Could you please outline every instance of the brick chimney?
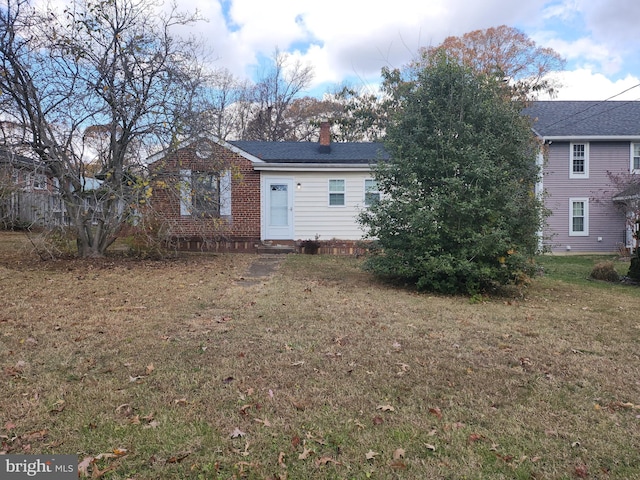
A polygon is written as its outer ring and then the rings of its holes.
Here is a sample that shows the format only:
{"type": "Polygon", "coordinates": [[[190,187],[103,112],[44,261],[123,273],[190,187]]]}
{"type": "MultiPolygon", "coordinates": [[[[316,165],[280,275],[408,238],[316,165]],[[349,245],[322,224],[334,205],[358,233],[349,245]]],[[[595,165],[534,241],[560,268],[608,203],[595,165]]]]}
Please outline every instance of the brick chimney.
{"type": "Polygon", "coordinates": [[[330,123],[327,121],[323,121],[320,126],[319,152],[324,153],[329,153],[331,149],[330,143],[331,143],[330,123]]]}

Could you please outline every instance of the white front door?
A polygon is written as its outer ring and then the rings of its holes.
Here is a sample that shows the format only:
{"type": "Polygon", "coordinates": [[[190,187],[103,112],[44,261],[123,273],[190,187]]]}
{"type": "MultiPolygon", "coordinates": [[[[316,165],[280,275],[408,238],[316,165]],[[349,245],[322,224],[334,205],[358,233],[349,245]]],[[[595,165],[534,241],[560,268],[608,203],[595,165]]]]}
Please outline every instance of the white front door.
{"type": "Polygon", "coordinates": [[[293,179],[279,178],[267,178],[265,184],[266,193],[265,197],[266,203],[265,239],[293,239],[294,232],[293,227],[293,179]]]}

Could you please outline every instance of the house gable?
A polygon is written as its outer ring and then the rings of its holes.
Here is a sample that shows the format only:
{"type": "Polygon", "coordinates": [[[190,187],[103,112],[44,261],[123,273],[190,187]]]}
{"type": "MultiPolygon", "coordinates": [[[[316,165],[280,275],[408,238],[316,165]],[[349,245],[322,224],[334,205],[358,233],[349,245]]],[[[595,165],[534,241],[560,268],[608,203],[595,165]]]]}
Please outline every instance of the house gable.
{"type": "Polygon", "coordinates": [[[208,242],[238,242],[243,244],[241,249],[252,249],[260,234],[260,177],[258,172],[253,169],[253,163],[238,152],[215,141],[200,139],[196,142],[189,142],[175,150],[155,157],[150,167],[153,189],[152,202],[156,210],[160,212],[164,228],[169,232],[169,236],[180,243],[182,248],[204,248],[208,242]],[[196,174],[201,177],[218,175],[219,208],[207,216],[194,206],[195,194],[191,189],[196,174]]]}
{"type": "Polygon", "coordinates": [[[357,240],[364,236],[356,217],[366,203],[366,188],[372,189],[371,165],[389,158],[381,145],[372,143],[331,143],[325,140],[325,144],[310,142],[261,142],[245,141],[221,142],[216,139],[194,139],[184,143],[176,150],[154,155],[151,168],[155,183],[152,201],[161,212],[172,236],[179,239],[203,237],[220,238],[254,244],[265,241],[290,243],[311,238],[357,240]],[[193,177],[193,172],[209,172],[213,170],[231,170],[230,195],[231,207],[229,216],[219,215],[220,222],[213,222],[206,228],[206,222],[189,214],[193,206],[193,194],[191,204],[180,199],[175,189],[159,188],[163,181],[162,176],[172,180],[174,185],[190,183],[183,180],[193,177]],[[330,204],[329,188],[332,180],[342,180],[342,209],[330,204]]]}

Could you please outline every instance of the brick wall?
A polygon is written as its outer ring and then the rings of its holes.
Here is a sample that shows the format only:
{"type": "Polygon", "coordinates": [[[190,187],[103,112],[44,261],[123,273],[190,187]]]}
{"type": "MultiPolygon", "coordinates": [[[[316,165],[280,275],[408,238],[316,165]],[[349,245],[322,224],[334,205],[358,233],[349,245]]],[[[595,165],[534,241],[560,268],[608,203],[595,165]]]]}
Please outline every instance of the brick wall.
{"type": "Polygon", "coordinates": [[[219,245],[235,242],[242,246],[238,250],[246,250],[260,240],[260,174],[253,169],[251,162],[214,142],[207,142],[212,153],[206,158],[200,158],[196,153],[196,145],[182,148],[153,163],[151,167],[153,192],[151,203],[160,223],[172,240],[177,242],[180,248],[201,250],[214,249],[219,245]],[[218,218],[200,218],[181,214],[179,189],[176,183],[181,181],[179,172],[184,169],[214,172],[228,170],[232,171],[231,188],[231,216],[218,218]]]}

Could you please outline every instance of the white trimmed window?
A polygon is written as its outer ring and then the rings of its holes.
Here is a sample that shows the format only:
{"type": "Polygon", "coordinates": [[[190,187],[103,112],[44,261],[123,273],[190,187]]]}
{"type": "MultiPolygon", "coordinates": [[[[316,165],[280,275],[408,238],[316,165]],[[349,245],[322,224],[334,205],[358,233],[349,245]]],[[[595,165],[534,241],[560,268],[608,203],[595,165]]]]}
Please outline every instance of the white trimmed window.
{"type": "Polygon", "coordinates": [[[569,236],[589,236],[589,202],[588,198],[569,198],[569,236]]]}
{"type": "Polygon", "coordinates": [[[32,189],[37,190],[45,190],[47,187],[47,179],[46,175],[38,173],[32,173],[30,178],[31,182],[32,189]]]}
{"type": "Polygon", "coordinates": [[[345,206],[345,198],[346,188],[344,179],[329,179],[329,206],[345,206]]]}
{"type": "Polygon", "coordinates": [[[630,168],[631,173],[640,174],[640,143],[631,143],[630,168]]]}
{"type": "Polygon", "coordinates": [[[570,143],[570,163],[569,178],[589,178],[589,143],[570,143]]]}
{"type": "Polygon", "coordinates": [[[222,217],[231,215],[231,179],[229,170],[221,175],[214,172],[206,172],[187,170],[180,170],[181,179],[180,184],[180,212],[182,216],[209,217],[222,217]]]}
{"type": "Polygon", "coordinates": [[[365,206],[370,206],[375,204],[379,202],[380,198],[380,193],[378,187],[377,181],[374,179],[365,179],[364,198],[364,202],[365,206]]]}

